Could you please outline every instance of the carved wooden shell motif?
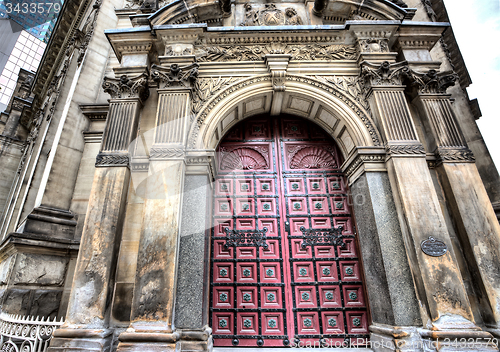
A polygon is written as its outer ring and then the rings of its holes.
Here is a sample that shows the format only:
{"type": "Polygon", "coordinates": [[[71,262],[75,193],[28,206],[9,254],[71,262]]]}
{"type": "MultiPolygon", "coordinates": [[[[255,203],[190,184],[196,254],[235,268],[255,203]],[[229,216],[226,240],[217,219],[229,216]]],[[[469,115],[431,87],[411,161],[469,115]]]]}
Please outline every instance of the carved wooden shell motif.
{"type": "Polygon", "coordinates": [[[329,169],[337,167],[336,162],[332,154],[328,151],[321,147],[313,146],[315,147],[306,147],[300,150],[291,158],[290,165],[290,169],[329,169]]]}
{"type": "Polygon", "coordinates": [[[264,169],[268,168],[268,163],[263,155],[257,151],[253,149],[245,147],[241,147],[233,150],[224,156],[221,162],[221,170],[247,170],[264,169]]]}

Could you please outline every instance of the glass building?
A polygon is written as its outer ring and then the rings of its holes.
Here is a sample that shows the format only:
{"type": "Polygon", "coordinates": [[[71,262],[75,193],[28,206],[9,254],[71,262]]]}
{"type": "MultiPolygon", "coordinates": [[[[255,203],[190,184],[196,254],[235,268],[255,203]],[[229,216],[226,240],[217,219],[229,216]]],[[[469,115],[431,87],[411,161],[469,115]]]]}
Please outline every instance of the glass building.
{"type": "Polygon", "coordinates": [[[3,70],[0,77],[0,110],[3,110],[7,106],[16,84],[19,72],[21,68],[35,72],[39,66],[46,44],[33,35],[23,30],[17,41],[3,70]]]}

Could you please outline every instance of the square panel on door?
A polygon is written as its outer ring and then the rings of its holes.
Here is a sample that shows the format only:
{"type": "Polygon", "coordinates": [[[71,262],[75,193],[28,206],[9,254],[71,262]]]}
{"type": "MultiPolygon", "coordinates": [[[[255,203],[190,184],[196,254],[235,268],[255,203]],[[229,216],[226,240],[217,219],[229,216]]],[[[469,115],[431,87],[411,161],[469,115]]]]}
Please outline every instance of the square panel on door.
{"type": "Polygon", "coordinates": [[[241,286],[237,288],[236,292],[237,304],[237,309],[258,309],[258,302],[257,287],[245,286],[241,286]]]}

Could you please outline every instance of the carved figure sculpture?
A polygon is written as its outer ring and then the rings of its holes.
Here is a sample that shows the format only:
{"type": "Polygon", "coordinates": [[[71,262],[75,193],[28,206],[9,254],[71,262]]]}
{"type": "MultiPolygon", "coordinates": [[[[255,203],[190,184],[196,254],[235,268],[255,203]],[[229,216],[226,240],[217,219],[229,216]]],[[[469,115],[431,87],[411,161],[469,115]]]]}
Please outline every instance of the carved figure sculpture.
{"type": "Polygon", "coordinates": [[[244,6],[246,12],[245,15],[245,20],[239,25],[244,26],[252,26],[256,25],[257,21],[257,12],[254,10],[252,10],[252,5],[251,7],[250,3],[245,3],[244,6]]]}
{"type": "Polygon", "coordinates": [[[289,25],[301,25],[303,24],[301,19],[298,15],[296,9],[289,7],[290,8],[286,8],[285,13],[287,18],[286,19],[286,24],[289,25]]]}

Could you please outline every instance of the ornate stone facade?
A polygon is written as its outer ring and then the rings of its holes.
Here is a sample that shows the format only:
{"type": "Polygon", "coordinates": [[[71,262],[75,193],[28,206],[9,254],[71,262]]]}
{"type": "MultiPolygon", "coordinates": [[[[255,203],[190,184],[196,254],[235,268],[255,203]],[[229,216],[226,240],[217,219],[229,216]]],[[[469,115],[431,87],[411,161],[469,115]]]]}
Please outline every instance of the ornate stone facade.
{"type": "Polygon", "coordinates": [[[0,118],[0,237],[0,305],[6,314],[56,316],[66,321],[54,333],[48,351],[228,351],[233,346],[263,348],[304,345],[312,340],[326,346],[330,338],[342,341],[358,335],[373,351],[386,351],[396,344],[404,351],[436,350],[431,343],[439,341],[440,350],[451,351],[453,339],[474,339],[474,344],[461,350],[493,351],[500,332],[500,259],[500,226],[495,213],[500,207],[500,178],[477,128],[465,90],[468,80],[465,66],[454,49],[442,2],[425,0],[273,2],[256,0],[249,2],[212,1],[100,0],[96,2],[68,0],[39,72],[33,77],[24,71],[8,109],[0,118]],[[265,256],[286,251],[275,262],[297,265],[282,274],[292,279],[274,292],[263,291],[273,285],[242,284],[255,273],[264,281],[279,272],[265,256]],[[290,320],[283,335],[282,318],[291,311],[301,314],[298,322],[290,320]],[[293,284],[314,271],[318,277],[308,287],[293,284]],[[265,215],[275,210],[299,213],[296,218],[265,215]],[[291,246],[278,251],[276,243],[287,240],[291,246]],[[308,309],[295,305],[317,299],[308,309]],[[279,304],[268,312],[263,304],[279,304]]]}

